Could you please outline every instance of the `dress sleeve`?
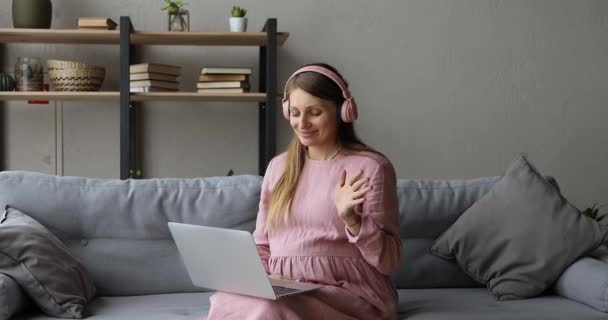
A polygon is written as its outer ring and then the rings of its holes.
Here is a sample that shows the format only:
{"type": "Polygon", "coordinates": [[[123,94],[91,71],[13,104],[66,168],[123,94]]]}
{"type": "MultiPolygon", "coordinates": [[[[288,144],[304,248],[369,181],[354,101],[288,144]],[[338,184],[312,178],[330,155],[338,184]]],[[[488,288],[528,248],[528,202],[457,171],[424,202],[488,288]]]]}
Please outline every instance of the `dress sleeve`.
{"type": "Polygon", "coordinates": [[[397,268],[401,258],[402,245],[399,233],[399,218],[398,199],[396,185],[396,175],[392,164],[387,161],[378,167],[370,179],[371,190],[366,195],[361,214],[362,222],[358,236],[353,236],[345,226],[345,231],[349,241],[357,246],[365,260],[383,274],[388,275],[397,268]]]}
{"type": "Polygon", "coordinates": [[[256,221],[256,226],[253,235],[256,244],[257,250],[262,260],[265,269],[268,274],[269,271],[268,264],[268,260],[270,256],[270,249],[268,235],[265,231],[266,222],[271,195],[269,187],[272,174],[272,168],[271,170],[272,160],[268,166],[266,173],[263,179],[260,196],[259,208],[256,221]]]}

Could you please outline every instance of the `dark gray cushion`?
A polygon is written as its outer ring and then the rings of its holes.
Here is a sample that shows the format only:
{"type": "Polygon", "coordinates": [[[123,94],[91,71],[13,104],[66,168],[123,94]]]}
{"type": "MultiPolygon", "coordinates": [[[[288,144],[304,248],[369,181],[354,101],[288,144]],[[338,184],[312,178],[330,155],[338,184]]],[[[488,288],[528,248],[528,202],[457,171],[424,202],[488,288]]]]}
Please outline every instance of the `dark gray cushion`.
{"type": "Polygon", "coordinates": [[[11,318],[15,314],[23,309],[26,305],[26,298],[24,294],[14,279],[5,274],[0,273],[0,320],[6,320],[11,318]]]}
{"type": "Polygon", "coordinates": [[[94,297],[95,288],[91,279],[78,260],[69,254],[64,244],[46,228],[26,214],[16,209],[7,207],[0,219],[0,272],[11,276],[44,312],[52,316],[64,318],[82,318],[87,304],[94,297]]]}
{"type": "Polygon", "coordinates": [[[532,297],[541,293],[551,286],[568,266],[581,256],[598,247],[606,236],[608,230],[593,220],[583,215],[560,194],[557,188],[543,178],[543,177],[523,154],[513,160],[506,172],[490,191],[461,215],[457,221],[440,236],[431,248],[433,254],[448,259],[455,259],[462,269],[479,282],[484,283],[498,300],[511,300],[532,297]]]}
{"type": "Polygon", "coordinates": [[[570,299],[587,305],[603,312],[608,312],[608,264],[593,258],[585,257],[578,260],[566,269],[559,278],[555,286],[555,292],[560,295],[570,299]]]}
{"type": "Polygon", "coordinates": [[[605,242],[604,245],[601,246],[589,254],[589,256],[601,261],[605,262],[603,263],[608,263],[608,243],[605,242]]]}

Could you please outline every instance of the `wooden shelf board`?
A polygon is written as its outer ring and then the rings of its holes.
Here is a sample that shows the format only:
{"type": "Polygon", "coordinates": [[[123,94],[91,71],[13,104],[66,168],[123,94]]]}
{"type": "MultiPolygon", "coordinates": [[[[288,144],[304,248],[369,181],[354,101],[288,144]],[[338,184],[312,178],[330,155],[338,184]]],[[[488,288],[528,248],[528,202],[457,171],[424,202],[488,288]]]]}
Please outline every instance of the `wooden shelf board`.
{"type": "Polygon", "coordinates": [[[120,35],[118,30],[94,30],[72,29],[29,29],[7,28],[0,28],[0,43],[76,43],[99,44],[119,44],[120,35]]]}
{"type": "MultiPolygon", "coordinates": [[[[221,101],[244,102],[264,102],[266,99],[266,93],[246,93],[224,94],[198,93],[196,92],[154,92],[150,93],[131,93],[131,101],[221,101]]],[[[120,96],[119,91],[89,92],[57,92],[53,91],[37,92],[4,92],[0,91],[0,101],[52,100],[73,101],[118,101],[120,96]]]]}
{"type": "Polygon", "coordinates": [[[120,96],[119,92],[113,92],[109,91],[101,92],[56,92],[52,91],[36,92],[4,92],[0,91],[0,100],[10,101],[29,100],[63,100],[67,101],[71,100],[90,101],[106,101],[110,100],[114,101],[118,101],[120,96]]]}
{"type": "MultiPolygon", "coordinates": [[[[131,42],[135,45],[198,45],[221,46],[264,46],[266,41],[266,32],[260,32],[161,32],[137,31],[131,35],[131,42]]],[[[120,40],[120,34],[118,30],[97,30],[75,29],[32,29],[0,28],[0,43],[65,43],[108,44],[119,44],[120,40]]],[[[289,35],[287,32],[277,32],[277,45],[280,46],[285,42],[289,35]]]]}
{"type": "Polygon", "coordinates": [[[266,93],[242,93],[218,94],[190,92],[152,92],[150,93],[131,93],[131,101],[221,101],[244,102],[264,102],[266,99],[266,93]]]}
{"type": "MultiPolygon", "coordinates": [[[[131,43],[137,45],[188,45],[243,46],[263,46],[266,42],[266,32],[245,32],[241,33],[237,32],[160,32],[136,31],[131,36],[131,43]]],[[[285,32],[277,32],[277,45],[282,46],[288,37],[289,33],[285,32]]]]}

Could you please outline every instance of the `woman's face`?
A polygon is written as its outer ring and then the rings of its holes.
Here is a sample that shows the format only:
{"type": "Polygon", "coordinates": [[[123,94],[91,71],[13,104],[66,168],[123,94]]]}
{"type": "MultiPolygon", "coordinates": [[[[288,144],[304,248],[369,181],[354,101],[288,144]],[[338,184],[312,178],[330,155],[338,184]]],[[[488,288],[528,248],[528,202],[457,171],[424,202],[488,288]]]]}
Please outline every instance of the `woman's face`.
{"type": "Polygon", "coordinates": [[[316,97],[296,87],[289,95],[290,111],[290,124],[302,144],[308,147],[325,147],[334,145],[336,142],[338,124],[337,121],[336,106],[333,102],[316,97]]]}

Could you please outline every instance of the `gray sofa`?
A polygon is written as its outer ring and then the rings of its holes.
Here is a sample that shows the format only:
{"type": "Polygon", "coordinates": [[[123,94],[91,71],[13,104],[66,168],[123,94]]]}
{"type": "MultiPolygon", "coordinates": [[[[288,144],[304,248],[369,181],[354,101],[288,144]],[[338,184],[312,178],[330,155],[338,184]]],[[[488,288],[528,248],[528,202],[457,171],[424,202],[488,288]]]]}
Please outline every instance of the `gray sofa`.
{"type": "MultiPolygon", "coordinates": [[[[58,177],[28,172],[0,172],[0,208],[8,204],[23,210],[55,233],[82,262],[92,276],[97,287],[97,297],[90,306],[90,319],[129,319],[133,320],[178,319],[194,319],[207,314],[209,306],[208,298],[212,293],[192,286],[167,227],[169,221],[248,230],[253,230],[262,178],[257,176],[216,177],[190,179],[110,180],[75,177],[58,177]]],[[[497,302],[485,288],[462,272],[456,264],[433,256],[427,252],[433,242],[459,215],[492,187],[498,176],[466,180],[399,179],[398,183],[401,223],[400,230],[404,245],[402,265],[393,276],[399,292],[399,319],[535,319],[608,319],[607,315],[584,305],[549,293],[533,299],[497,302]]],[[[42,314],[31,304],[14,319],[54,319],[42,314]]]]}

